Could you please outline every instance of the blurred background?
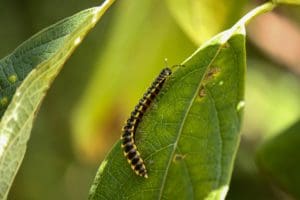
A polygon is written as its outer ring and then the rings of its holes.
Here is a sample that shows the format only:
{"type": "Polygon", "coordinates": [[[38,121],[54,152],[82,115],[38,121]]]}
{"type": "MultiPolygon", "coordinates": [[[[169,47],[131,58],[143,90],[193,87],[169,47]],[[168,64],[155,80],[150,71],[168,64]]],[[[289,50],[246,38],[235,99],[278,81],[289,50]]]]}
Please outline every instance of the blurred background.
{"type": "MultiPolygon", "coordinates": [[[[47,94],[36,120],[25,157],[9,195],[9,199],[35,200],[86,199],[98,167],[113,144],[118,140],[123,123],[152,80],[165,65],[164,60],[167,57],[169,65],[179,64],[195,51],[201,43],[217,33],[229,27],[248,11],[258,5],[262,1],[238,0],[219,1],[213,0],[164,0],[145,0],[141,1],[128,0],[116,2],[70,58],[47,94]]],[[[291,199],[293,198],[262,175],[255,162],[255,152],[261,143],[284,130],[300,118],[300,7],[290,6],[281,6],[273,12],[256,18],[248,25],[247,52],[247,64],[246,105],[241,144],[238,153],[229,193],[227,199],[291,199]]],[[[58,0],[47,1],[43,0],[3,0],[0,7],[0,57],[6,56],[23,41],[40,30],[83,9],[99,5],[102,1],[58,0]]]]}

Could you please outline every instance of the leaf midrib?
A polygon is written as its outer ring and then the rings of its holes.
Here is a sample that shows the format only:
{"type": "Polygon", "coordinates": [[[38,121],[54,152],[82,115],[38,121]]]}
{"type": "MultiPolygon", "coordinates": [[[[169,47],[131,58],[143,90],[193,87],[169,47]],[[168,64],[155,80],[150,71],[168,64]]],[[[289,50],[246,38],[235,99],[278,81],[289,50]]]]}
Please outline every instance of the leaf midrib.
{"type": "MultiPolygon", "coordinates": [[[[181,123],[180,122],[180,127],[177,134],[176,139],[173,145],[173,149],[172,149],[170,157],[164,174],[162,183],[158,198],[160,200],[162,199],[162,196],[166,181],[167,176],[171,162],[177,147],[179,139],[181,135],[185,122],[193,104],[197,96],[197,90],[198,92],[200,88],[204,78],[207,73],[208,70],[220,52],[221,48],[222,48],[222,44],[219,44],[219,46],[214,56],[210,62],[207,66],[206,70],[198,84],[196,91],[189,104],[187,108],[181,123]]],[[[183,62],[182,65],[184,64],[183,62]]]]}

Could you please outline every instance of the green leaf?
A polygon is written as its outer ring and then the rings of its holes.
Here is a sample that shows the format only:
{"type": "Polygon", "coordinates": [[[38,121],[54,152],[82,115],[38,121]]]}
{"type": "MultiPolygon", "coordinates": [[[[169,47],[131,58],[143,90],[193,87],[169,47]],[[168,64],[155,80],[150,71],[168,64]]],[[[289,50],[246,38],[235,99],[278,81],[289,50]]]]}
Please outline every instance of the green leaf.
{"type": "Polygon", "coordinates": [[[122,153],[119,141],[116,144],[107,157],[102,163],[90,192],[90,199],[108,199],[112,197],[116,199],[205,199],[224,199],[228,189],[235,155],[238,147],[241,118],[244,102],[245,44],[244,24],[237,24],[233,28],[218,35],[204,45],[185,61],[181,67],[177,67],[173,74],[167,81],[153,103],[145,114],[137,130],[136,136],[137,146],[146,164],[149,174],[149,178],[145,179],[134,174],[122,153]]]}
{"type": "Polygon", "coordinates": [[[219,32],[231,26],[240,16],[243,8],[246,2],[245,0],[232,0],[224,1],[212,0],[208,1],[186,0],[166,0],[169,8],[176,21],[183,30],[196,44],[200,44],[219,32]]]}
{"type": "Polygon", "coordinates": [[[300,174],[299,170],[300,166],[300,158],[299,154],[300,134],[299,136],[300,128],[300,119],[299,121],[282,133],[271,139],[262,145],[258,152],[257,157],[257,161],[259,166],[264,173],[272,180],[284,189],[295,197],[296,200],[300,198],[299,184],[300,186],[300,174]]]}
{"type": "Polygon", "coordinates": [[[101,6],[85,10],[61,21],[47,28],[34,36],[22,44],[11,54],[0,61],[1,69],[1,74],[0,78],[1,84],[1,97],[0,101],[3,110],[9,102],[9,104],[0,123],[0,199],[6,199],[10,187],[25,154],[27,143],[35,116],[43,98],[47,90],[65,62],[88,32],[96,23],[113,1],[107,1],[101,6]]]}
{"type": "Polygon", "coordinates": [[[300,5],[300,0],[273,0],[272,2],[276,4],[293,4],[300,5]]]}
{"type": "Polygon", "coordinates": [[[95,61],[95,69],[91,77],[88,81],[87,87],[75,107],[72,122],[74,146],[83,154],[85,159],[90,158],[97,159],[105,157],[102,150],[109,145],[118,137],[115,133],[119,130],[116,126],[111,126],[111,124],[121,124],[122,120],[115,119],[125,119],[127,114],[134,105],[136,100],[143,92],[147,84],[161,67],[166,57],[170,63],[177,63],[194,51],[195,47],[189,41],[178,27],[166,9],[164,5],[157,7],[153,10],[156,5],[160,4],[161,0],[147,0],[139,1],[131,0],[129,1],[121,1],[116,4],[112,26],[109,33],[109,40],[95,61]],[[106,135],[109,129],[114,134],[106,135]],[[126,99],[118,98],[126,94],[126,99]],[[108,85],[100,89],[98,87],[102,85],[108,85]],[[131,52],[135,52],[133,57],[131,52]],[[117,54],[118,59],[115,59],[117,54]]]}

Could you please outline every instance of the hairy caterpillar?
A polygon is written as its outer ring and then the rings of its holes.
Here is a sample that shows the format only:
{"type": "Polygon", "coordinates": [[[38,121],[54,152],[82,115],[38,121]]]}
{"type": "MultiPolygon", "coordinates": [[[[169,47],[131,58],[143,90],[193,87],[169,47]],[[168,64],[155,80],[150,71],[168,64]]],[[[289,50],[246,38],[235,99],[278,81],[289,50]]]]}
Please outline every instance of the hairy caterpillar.
{"type": "Polygon", "coordinates": [[[140,121],[141,121],[142,117],[151,103],[154,99],[161,89],[167,77],[171,75],[172,72],[170,68],[164,68],[157,77],[140,100],[138,104],[136,105],[134,110],[132,111],[130,116],[122,130],[122,134],[121,138],[123,151],[126,158],[131,167],[137,175],[142,176],[148,178],[147,170],[143,160],[140,155],[135,144],[135,133],[140,121]]]}

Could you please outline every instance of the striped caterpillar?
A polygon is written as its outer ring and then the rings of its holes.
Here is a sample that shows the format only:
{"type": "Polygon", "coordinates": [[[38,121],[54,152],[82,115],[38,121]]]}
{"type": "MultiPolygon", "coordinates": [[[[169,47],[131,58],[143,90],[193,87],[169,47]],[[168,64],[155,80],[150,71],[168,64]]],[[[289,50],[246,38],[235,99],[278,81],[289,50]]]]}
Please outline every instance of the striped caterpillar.
{"type": "Polygon", "coordinates": [[[139,153],[135,144],[135,133],[140,121],[141,121],[142,117],[151,103],[154,99],[161,89],[166,79],[166,78],[170,76],[172,72],[170,68],[164,68],[157,77],[140,100],[138,104],[136,105],[134,110],[132,111],[130,116],[122,130],[122,134],[121,138],[123,151],[126,158],[132,169],[136,174],[145,178],[148,178],[147,170],[144,162],[139,153]]]}

